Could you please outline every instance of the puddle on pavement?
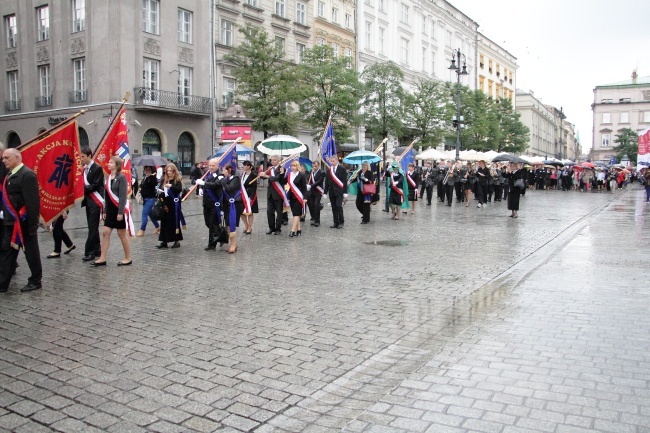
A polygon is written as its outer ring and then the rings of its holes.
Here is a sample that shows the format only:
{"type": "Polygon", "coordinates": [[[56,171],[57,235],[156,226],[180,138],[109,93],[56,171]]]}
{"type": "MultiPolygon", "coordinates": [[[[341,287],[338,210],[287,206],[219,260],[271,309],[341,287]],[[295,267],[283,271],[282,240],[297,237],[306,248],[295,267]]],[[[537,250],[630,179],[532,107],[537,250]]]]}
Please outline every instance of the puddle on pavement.
{"type": "Polygon", "coordinates": [[[408,245],[408,241],[402,240],[382,240],[380,241],[364,242],[364,243],[369,245],[388,246],[393,247],[406,246],[408,245]]]}

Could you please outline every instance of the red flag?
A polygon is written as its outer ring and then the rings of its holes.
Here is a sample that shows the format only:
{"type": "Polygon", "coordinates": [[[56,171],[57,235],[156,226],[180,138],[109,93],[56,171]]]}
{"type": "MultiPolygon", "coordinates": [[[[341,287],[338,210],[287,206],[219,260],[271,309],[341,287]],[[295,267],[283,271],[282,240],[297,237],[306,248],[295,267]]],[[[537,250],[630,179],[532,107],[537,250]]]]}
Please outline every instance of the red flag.
{"type": "Polygon", "coordinates": [[[108,162],[111,156],[116,155],[123,159],[122,173],[126,176],[130,192],[131,186],[131,161],[128,140],[128,129],[126,115],[126,109],[123,107],[117,114],[96,151],[93,158],[103,169],[106,174],[110,173],[108,166],[108,162]]]}
{"type": "Polygon", "coordinates": [[[46,137],[34,142],[21,150],[23,163],[35,172],[39,184],[41,217],[47,225],[68,209],[74,206],[75,201],[83,199],[84,194],[83,171],[80,156],[77,122],[73,121],[66,124],[46,137]]]}

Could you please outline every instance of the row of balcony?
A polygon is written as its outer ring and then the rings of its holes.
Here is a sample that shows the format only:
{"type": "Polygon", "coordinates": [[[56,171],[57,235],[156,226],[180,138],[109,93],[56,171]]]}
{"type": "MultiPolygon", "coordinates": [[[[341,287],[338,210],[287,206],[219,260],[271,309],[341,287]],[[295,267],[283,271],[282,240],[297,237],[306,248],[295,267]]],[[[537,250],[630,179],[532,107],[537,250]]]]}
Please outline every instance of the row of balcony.
{"type": "MultiPolygon", "coordinates": [[[[191,95],[185,95],[175,92],[148,89],[143,87],[136,87],[134,90],[136,107],[180,111],[208,115],[212,113],[212,102],[210,98],[191,95]]],[[[73,105],[88,102],[88,91],[72,91],[68,93],[68,104],[73,105]]],[[[35,98],[35,110],[53,107],[53,95],[41,96],[35,98]]],[[[5,101],[5,113],[21,111],[22,108],[21,99],[5,101]]]]}

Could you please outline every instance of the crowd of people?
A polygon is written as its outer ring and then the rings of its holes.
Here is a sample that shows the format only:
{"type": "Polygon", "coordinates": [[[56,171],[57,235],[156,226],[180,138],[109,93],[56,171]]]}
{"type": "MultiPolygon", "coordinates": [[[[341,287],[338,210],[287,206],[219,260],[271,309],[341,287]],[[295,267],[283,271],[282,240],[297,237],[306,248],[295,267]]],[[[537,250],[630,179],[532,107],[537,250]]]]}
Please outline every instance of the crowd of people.
{"type": "MultiPolygon", "coordinates": [[[[350,192],[356,196],[355,203],[363,224],[369,224],[373,205],[388,213],[392,220],[399,220],[402,214],[415,214],[418,200],[431,207],[436,190],[436,202],[450,206],[454,203],[469,207],[474,197],[479,210],[488,203],[506,201],[511,218],[519,218],[520,197],[530,188],[591,191],[612,191],[635,179],[627,170],[580,167],[529,167],[517,162],[488,163],[484,161],[473,162],[430,161],[419,167],[411,162],[405,172],[397,160],[381,172],[377,165],[365,162],[351,176],[335,155],[325,162],[314,161],[310,172],[295,159],[285,169],[279,155],[271,155],[268,168],[257,171],[250,161],[244,161],[241,171],[229,164],[221,167],[219,158],[209,159],[205,175],[197,165],[191,175],[192,183],[202,201],[204,221],[208,236],[206,252],[227,244],[226,252],[234,254],[238,251],[237,232],[241,221],[244,225],[243,235],[250,235],[259,210],[258,187],[266,180],[267,235],[281,235],[283,225],[290,225],[289,238],[302,236],[302,224],[309,215],[311,227],[320,227],[324,196],[328,198],[332,213],[331,229],[342,229],[345,225],[344,205],[350,192]]],[[[80,150],[83,169],[84,197],[81,205],[85,210],[88,231],[82,259],[95,267],[106,266],[113,229],[117,232],[124,256],[116,266],[132,266],[130,236],[144,237],[149,220],[154,224],[154,234],[158,235],[158,249],[180,248],[186,224],[181,207],[184,198],[183,179],[176,165],[171,163],[161,167],[145,166],[141,181],[132,185],[138,188],[142,206],[141,225],[135,235],[127,180],[122,172],[123,160],[115,155],[108,161],[109,175],[93,160],[91,150],[86,146],[80,150]]],[[[6,291],[17,266],[16,260],[19,248],[23,248],[31,274],[23,292],[41,289],[42,270],[37,233],[39,225],[39,186],[34,172],[22,164],[21,153],[15,149],[3,150],[0,171],[1,215],[3,219],[0,242],[0,292],[6,291]]],[[[77,249],[63,227],[68,215],[66,211],[51,224],[55,248],[46,258],[56,259],[77,249]]],[[[650,170],[644,170],[642,179],[646,186],[646,201],[650,203],[650,170]]]]}

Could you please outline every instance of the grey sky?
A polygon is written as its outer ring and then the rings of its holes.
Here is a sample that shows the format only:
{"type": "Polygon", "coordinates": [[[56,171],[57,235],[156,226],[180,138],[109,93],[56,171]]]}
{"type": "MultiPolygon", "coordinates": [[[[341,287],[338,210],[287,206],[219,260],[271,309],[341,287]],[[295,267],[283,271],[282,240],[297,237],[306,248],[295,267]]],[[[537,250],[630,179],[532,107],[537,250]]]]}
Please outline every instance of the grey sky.
{"type": "Polygon", "coordinates": [[[650,76],[650,1],[644,0],[544,0],[448,0],[455,6],[479,24],[479,31],[517,57],[517,87],[524,90],[532,90],[544,103],[563,108],[568,120],[576,125],[582,143],[583,153],[588,153],[592,144],[592,118],[593,88],[597,85],[629,80],[635,67],[639,76],[650,76]]]}

